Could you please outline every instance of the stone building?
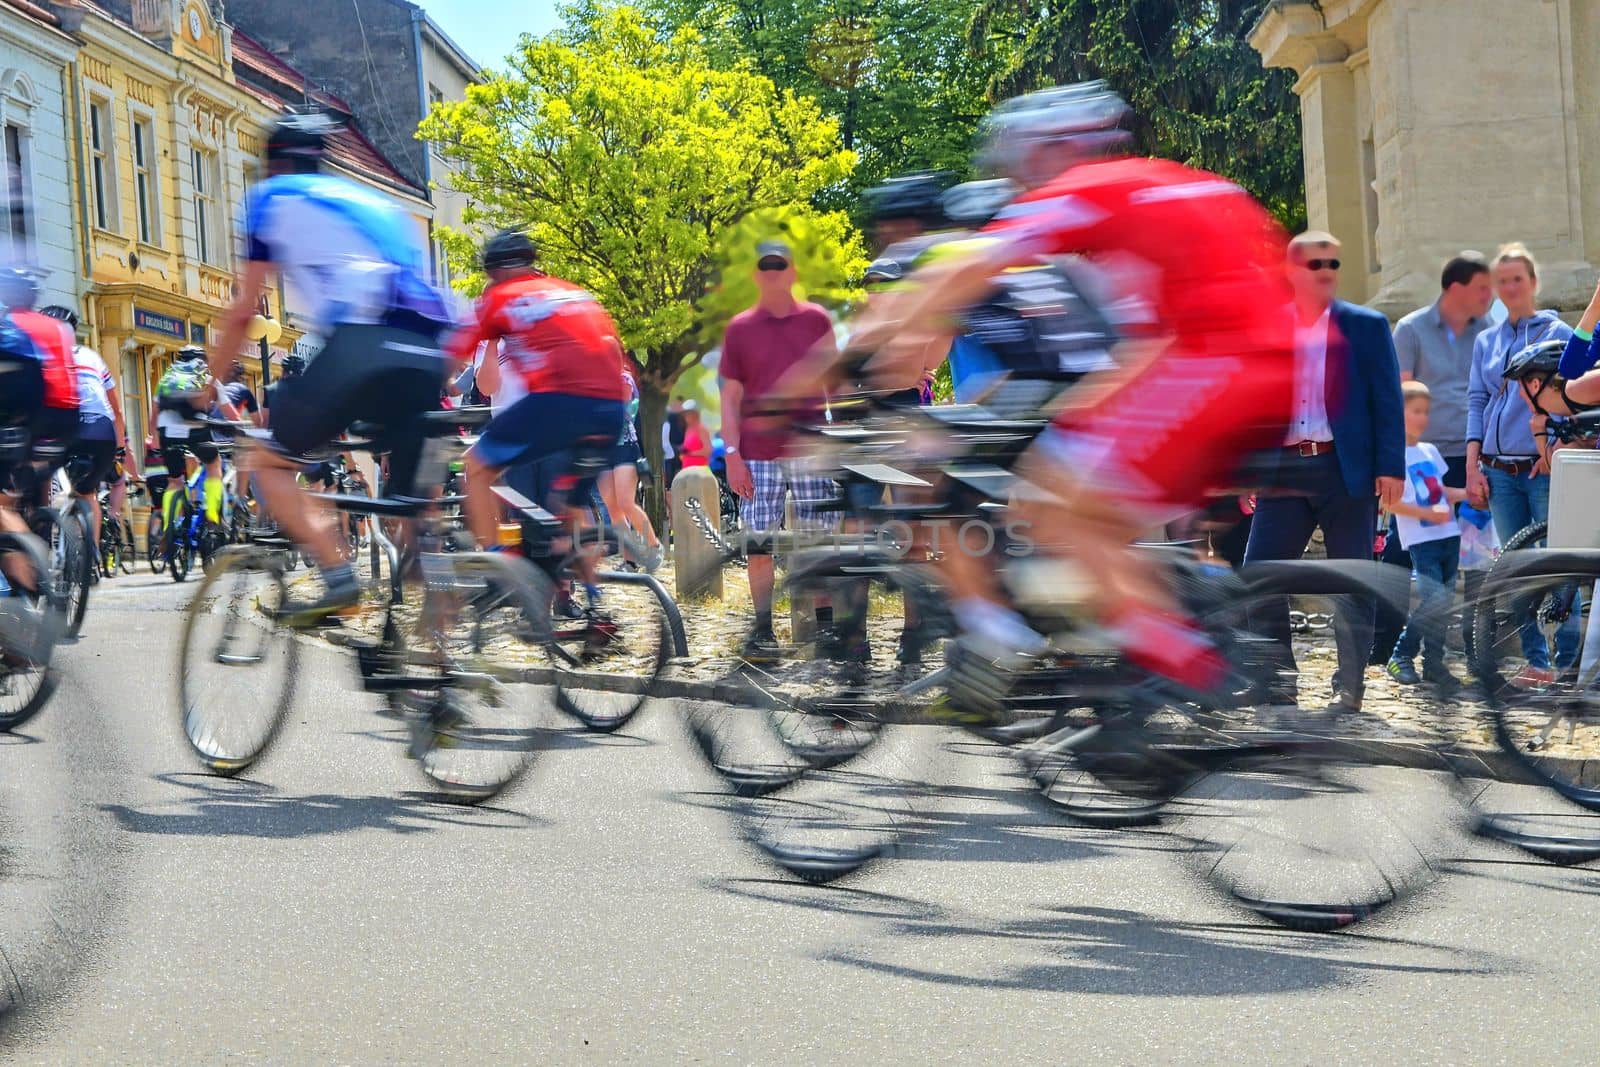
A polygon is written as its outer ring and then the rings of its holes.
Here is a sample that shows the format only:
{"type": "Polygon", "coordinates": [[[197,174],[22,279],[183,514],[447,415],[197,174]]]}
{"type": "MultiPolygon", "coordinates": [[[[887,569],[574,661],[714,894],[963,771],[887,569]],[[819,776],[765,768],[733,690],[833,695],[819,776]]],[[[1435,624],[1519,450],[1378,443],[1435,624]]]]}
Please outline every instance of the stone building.
{"type": "MultiPolygon", "coordinates": [[[[414,135],[420,121],[435,102],[464,99],[466,86],[479,79],[479,68],[419,6],[406,0],[356,0],[332,5],[323,0],[252,0],[229,5],[230,19],[271,51],[303,72],[321,88],[351,103],[356,118],[378,149],[409,182],[428,191],[434,208],[433,223],[461,230],[467,198],[450,187],[448,164],[414,135]]],[[[437,282],[449,281],[441,243],[429,237],[429,251],[437,282]]]]}
{"type": "Polygon", "coordinates": [[[76,305],[78,272],[74,238],[74,208],[69,188],[69,156],[67,134],[67,70],[78,45],[62,28],[61,20],[49,10],[27,0],[0,0],[0,178],[0,262],[26,266],[38,276],[43,306],[54,303],[76,305]]]}
{"type": "Polygon", "coordinates": [[[1600,72],[1592,58],[1600,51],[1600,0],[1273,0],[1249,38],[1268,66],[1293,68],[1301,106],[1309,225],[1336,233],[1345,243],[1343,295],[1397,316],[1436,298],[1441,261],[1465,247],[1490,253],[1504,241],[1523,240],[1542,262],[1543,303],[1566,309],[1583,306],[1592,291],[1600,255],[1600,72]]]}

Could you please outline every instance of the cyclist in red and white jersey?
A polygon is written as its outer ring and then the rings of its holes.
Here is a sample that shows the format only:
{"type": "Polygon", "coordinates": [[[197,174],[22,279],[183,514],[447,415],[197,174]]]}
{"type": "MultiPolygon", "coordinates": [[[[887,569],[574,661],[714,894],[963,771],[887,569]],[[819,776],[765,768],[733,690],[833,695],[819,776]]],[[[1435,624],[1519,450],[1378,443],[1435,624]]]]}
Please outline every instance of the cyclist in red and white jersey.
{"type": "MultiPolygon", "coordinates": [[[[1079,253],[1099,267],[1119,296],[1148,302],[1158,328],[1102,383],[1079,389],[1017,469],[1037,491],[1025,506],[1042,550],[1070,552],[1097,582],[1100,616],[1131,662],[1198,689],[1219,683],[1226,667],[1209,641],[1178,608],[1158,575],[1127,548],[1144,531],[1201,505],[1208,494],[1225,488],[1247,454],[1280,443],[1291,407],[1294,353],[1285,314],[1284,237],[1274,221],[1244,190],[1219,176],[1166,161],[1128,157],[1124,101],[1100,82],[1035,92],[1002,105],[988,121],[988,161],[1027,189],[987,229],[993,243],[920,273],[923,286],[897,308],[899,321],[867,341],[882,343],[872,369],[891,387],[940,343],[952,314],[984,297],[1001,271],[1053,255],[1079,253]]],[[[1044,649],[1046,643],[986,589],[956,590],[956,614],[975,652],[998,663],[1044,649]]]]}
{"type": "Polygon", "coordinates": [[[626,417],[622,396],[621,349],[615,324],[593,296],[581,287],[535,270],[536,250],[526,234],[506,230],[487,241],[482,264],[491,282],[478,302],[473,322],[449,338],[447,352],[459,367],[471,361],[481,344],[503,342],[500,360],[484,358],[479,385],[497,392],[496,374],[517,374],[527,394],[492,419],[466,457],[467,517],[473,534],[482,546],[497,543],[498,508],[491,487],[507,468],[559,454],[585,436],[618,440],[626,417]]]}

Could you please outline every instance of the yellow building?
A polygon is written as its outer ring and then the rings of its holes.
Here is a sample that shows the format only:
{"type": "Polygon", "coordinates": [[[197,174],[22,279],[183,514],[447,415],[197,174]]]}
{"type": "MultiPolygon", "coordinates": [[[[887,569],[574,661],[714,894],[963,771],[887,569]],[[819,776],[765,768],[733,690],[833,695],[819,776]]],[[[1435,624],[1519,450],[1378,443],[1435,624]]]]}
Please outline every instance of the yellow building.
{"type": "MultiPolygon", "coordinates": [[[[230,27],[215,20],[204,0],[133,0],[131,24],[89,3],[69,9],[81,18],[71,29],[82,44],[71,73],[72,144],[86,322],[92,346],[101,352],[119,382],[132,441],[144,437],[153,386],[178,347],[212,340],[219,317],[232,298],[236,240],[234,222],[248,186],[259,176],[260,134],[277,110],[235,81],[230,27]]],[[[259,364],[246,360],[252,382],[258,378],[259,364]]],[[[279,345],[292,346],[297,336],[287,330],[279,345]]],[[[276,296],[270,311],[282,318],[276,296]]]]}

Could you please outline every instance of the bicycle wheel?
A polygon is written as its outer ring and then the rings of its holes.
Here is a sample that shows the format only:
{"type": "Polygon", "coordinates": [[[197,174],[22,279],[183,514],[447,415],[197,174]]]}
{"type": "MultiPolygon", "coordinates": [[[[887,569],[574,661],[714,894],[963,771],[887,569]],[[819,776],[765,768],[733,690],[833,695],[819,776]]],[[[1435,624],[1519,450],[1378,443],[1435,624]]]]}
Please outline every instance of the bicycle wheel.
{"type": "Polygon", "coordinates": [[[217,774],[233,776],[260,759],[274,739],[292,702],[297,680],[298,645],[291,630],[272,621],[286,594],[281,561],[274,553],[241,546],[220,552],[187,611],[180,652],[179,705],[185,735],[202,764],[217,774]]]}
{"type": "Polygon", "coordinates": [[[22,557],[41,585],[38,594],[32,597],[15,594],[0,596],[0,730],[12,730],[24,724],[42,709],[55,687],[55,676],[49,665],[62,620],[50,591],[50,563],[47,545],[37,537],[18,533],[0,533],[0,558],[10,555],[22,557]]]}
{"type": "Polygon", "coordinates": [[[172,543],[169,562],[169,572],[174,582],[180,583],[186,580],[194,560],[194,552],[192,524],[192,508],[187,500],[183,498],[175,511],[171,537],[172,543]]]}
{"type": "Polygon", "coordinates": [[[146,545],[147,563],[152,573],[159,574],[165,571],[167,563],[162,547],[162,542],[165,529],[158,502],[152,509],[147,522],[146,545]]]}
{"type": "MultiPolygon", "coordinates": [[[[649,699],[653,684],[684,643],[682,619],[669,593],[652,575],[603,570],[596,573],[595,591],[586,590],[570,564],[556,572],[570,589],[572,599],[586,606],[581,619],[553,618],[548,653],[554,669],[559,708],[593,731],[612,732],[627,724],[649,699]]],[[[617,545],[609,530],[590,530],[579,539],[579,550],[614,551],[617,545]]]]}
{"type": "Polygon", "coordinates": [[[117,519],[116,524],[118,543],[118,564],[123,574],[133,574],[137,558],[136,547],[133,540],[131,524],[125,520],[117,519]]]}
{"type": "Polygon", "coordinates": [[[53,508],[42,508],[35,511],[30,520],[31,529],[47,546],[53,598],[63,620],[63,632],[66,637],[75,637],[81,628],[88,596],[88,558],[85,531],[77,516],[71,513],[64,514],[53,508]]]}
{"type": "Polygon", "coordinates": [[[412,752],[423,774],[447,797],[473,803],[496,795],[526,772],[534,756],[546,710],[556,704],[554,689],[538,670],[550,636],[548,579],[524,560],[491,553],[442,553],[422,556],[428,591],[420,609],[394,631],[394,643],[404,649],[409,672],[421,668],[418,687],[396,692],[391,704],[407,718],[412,730],[412,752]]]}

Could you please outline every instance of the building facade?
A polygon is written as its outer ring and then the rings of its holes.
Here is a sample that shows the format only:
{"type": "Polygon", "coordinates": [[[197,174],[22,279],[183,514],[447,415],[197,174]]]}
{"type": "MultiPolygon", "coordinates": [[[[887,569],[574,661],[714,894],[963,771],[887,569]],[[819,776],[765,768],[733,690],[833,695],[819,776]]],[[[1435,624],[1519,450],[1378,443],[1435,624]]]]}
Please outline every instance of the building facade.
{"type": "MultiPolygon", "coordinates": [[[[331,6],[323,0],[253,0],[232,5],[229,13],[239,27],[306,75],[320,88],[350,103],[355,116],[380,153],[412,184],[427,191],[433,210],[432,225],[462,229],[467,197],[451,188],[449,164],[414,136],[419,123],[435,102],[464,99],[466,87],[480,78],[479,68],[417,5],[406,0],[356,0],[331,6]]],[[[429,255],[438,283],[450,280],[440,242],[430,234],[429,255]]]]}
{"type": "Polygon", "coordinates": [[[1600,0],[1276,0],[1263,14],[1249,39],[1268,66],[1293,68],[1299,76],[1309,225],[1335,233],[1345,244],[1342,296],[1374,305],[1394,318],[1437,298],[1441,262],[1461,249],[1474,248],[1490,254],[1502,242],[1522,240],[1542,262],[1543,303],[1565,309],[1583,307],[1593,289],[1600,248],[1600,73],[1592,59],[1600,45],[1600,0]]]}
{"type": "Polygon", "coordinates": [[[76,305],[79,293],[73,203],[70,187],[67,115],[68,71],[78,44],[62,27],[62,21],[50,11],[27,0],[0,0],[0,262],[25,266],[37,276],[41,287],[41,306],[52,304],[76,305]]]}

